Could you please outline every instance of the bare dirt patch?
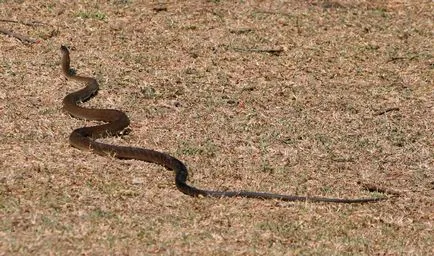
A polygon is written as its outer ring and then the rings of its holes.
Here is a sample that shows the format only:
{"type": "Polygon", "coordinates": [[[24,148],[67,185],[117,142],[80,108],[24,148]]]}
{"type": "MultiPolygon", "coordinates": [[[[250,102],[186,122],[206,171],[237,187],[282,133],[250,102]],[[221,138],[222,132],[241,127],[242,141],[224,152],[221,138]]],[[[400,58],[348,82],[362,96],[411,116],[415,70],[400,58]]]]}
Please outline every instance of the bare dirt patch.
{"type": "Polygon", "coordinates": [[[434,169],[433,1],[338,1],[191,1],[143,4],[139,1],[92,1],[48,3],[44,1],[0,1],[0,19],[26,22],[41,21],[37,25],[0,21],[0,28],[34,39],[36,43],[27,45],[9,35],[0,34],[0,255],[51,254],[67,255],[146,254],[241,255],[345,254],[428,255],[433,253],[434,169]],[[81,86],[67,81],[61,76],[59,48],[62,43],[72,47],[72,65],[79,73],[96,77],[102,88],[97,97],[85,104],[93,107],[122,109],[130,116],[132,133],[123,137],[105,139],[110,143],[148,147],[167,152],[184,161],[190,169],[190,183],[203,188],[267,191],[290,194],[356,198],[377,195],[362,188],[364,184],[388,189],[400,195],[380,203],[353,205],[290,203],[244,199],[191,198],[175,190],[172,173],[159,166],[135,161],[123,161],[101,157],[69,147],[67,139],[72,129],[93,123],[74,119],[60,110],[62,97],[81,86]]]}

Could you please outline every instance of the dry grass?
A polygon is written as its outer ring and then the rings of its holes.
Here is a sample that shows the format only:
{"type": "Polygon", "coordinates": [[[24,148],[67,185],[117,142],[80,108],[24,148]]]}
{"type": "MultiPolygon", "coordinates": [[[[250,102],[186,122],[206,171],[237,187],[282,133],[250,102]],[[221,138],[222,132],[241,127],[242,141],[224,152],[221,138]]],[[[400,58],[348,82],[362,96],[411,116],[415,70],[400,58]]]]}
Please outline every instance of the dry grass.
{"type": "Polygon", "coordinates": [[[431,0],[405,1],[319,1],[187,1],[143,4],[139,1],[82,1],[78,3],[43,1],[7,1],[0,1],[0,18],[24,21],[41,21],[47,24],[33,27],[15,23],[0,22],[0,26],[39,40],[38,44],[27,46],[6,35],[0,35],[0,132],[0,255],[121,255],[159,254],[168,255],[426,255],[433,254],[434,170],[433,4],[431,0]],[[384,202],[360,205],[340,205],[233,199],[191,198],[178,192],[173,183],[173,174],[159,166],[135,161],[119,161],[76,150],[68,145],[67,138],[72,129],[92,123],[71,118],[61,110],[61,98],[80,86],[61,77],[59,48],[62,43],[72,47],[72,65],[79,73],[95,76],[100,82],[102,89],[97,97],[87,104],[94,107],[117,108],[126,111],[132,120],[132,133],[121,138],[105,139],[111,143],[141,146],[169,152],[185,162],[191,170],[190,182],[202,188],[241,189],[339,197],[376,196],[362,189],[360,182],[400,191],[401,196],[384,202]],[[274,50],[281,52],[269,53],[256,50],[274,50]],[[400,108],[380,114],[390,108],[400,108]]]}

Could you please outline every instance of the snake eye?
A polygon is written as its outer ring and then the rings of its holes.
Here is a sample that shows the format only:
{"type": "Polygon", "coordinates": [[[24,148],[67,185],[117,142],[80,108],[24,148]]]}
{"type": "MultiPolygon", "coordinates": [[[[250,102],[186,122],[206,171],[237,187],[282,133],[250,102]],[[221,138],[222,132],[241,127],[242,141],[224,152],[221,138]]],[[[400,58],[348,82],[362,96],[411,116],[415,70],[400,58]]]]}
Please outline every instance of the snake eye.
{"type": "Polygon", "coordinates": [[[63,45],[61,45],[60,50],[64,53],[68,53],[69,52],[67,47],[63,45]]]}

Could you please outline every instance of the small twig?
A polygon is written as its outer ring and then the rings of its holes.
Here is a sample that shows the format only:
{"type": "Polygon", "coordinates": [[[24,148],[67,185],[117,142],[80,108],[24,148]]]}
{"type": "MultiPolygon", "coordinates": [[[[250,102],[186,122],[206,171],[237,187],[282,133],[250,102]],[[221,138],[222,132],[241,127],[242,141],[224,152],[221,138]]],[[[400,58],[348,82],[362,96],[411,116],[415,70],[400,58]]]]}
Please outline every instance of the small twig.
{"type": "Polygon", "coordinates": [[[288,16],[292,15],[288,12],[273,11],[263,10],[257,10],[255,11],[254,12],[254,13],[265,14],[276,15],[280,15],[288,16]]]}
{"type": "Polygon", "coordinates": [[[297,34],[300,35],[301,35],[301,27],[298,15],[296,18],[296,24],[297,34]]]}
{"type": "Polygon", "coordinates": [[[47,24],[42,22],[36,21],[26,22],[14,20],[4,19],[0,19],[0,22],[7,22],[21,24],[28,26],[33,26],[31,27],[35,26],[42,25],[47,25],[47,24]]]}
{"type": "Polygon", "coordinates": [[[394,111],[398,111],[400,110],[399,107],[391,107],[393,108],[389,108],[385,110],[379,111],[373,115],[377,116],[382,115],[389,112],[394,111]]]}
{"type": "Polygon", "coordinates": [[[367,184],[359,182],[360,185],[366,190],[370,192],[377,192],[385,194],[390,194],[396,196],[400,196],[401,194],[400,192],[393,190],[389,189],[381,188],[375,185],[369,184],[367,184]]]}
{"type": "Polygon", "coordinates": [[[32,44],[38,42],[38,41],[27,37],[13,32],[2,28],[0,28],[0,33],[2,33],[12,37],[16,38],[22,42],[22,43],[27,44],[32,44]]]}
{"type": "Polygon", "coordinates": [[[397,60],[403,60],[407,58],[404,57],[392,57],[388,59],[387,62],[387,63],[396,61],[397,60]]]}
{"type": "Polygon", "coordinates": [[[152,8],[153,10],[154,11],[158,13],[159,12],[167,11],[168,10],[167,6],[156,6],[152,8]]]}
{"type": "Polygon", "coordinates": [[[331,1],[327,1],[321,5],[325,9],[334,9],[343,8],[345,7],[341,4],[337,2],[331,1]]]}
{"type": "Polygon", "coordinates": [[[253,31],[253,29],[249,28],[241,28],[239,29],[229,29],[229,32],[235,34],[243,34],[248,33],[253,31]]]}
{"type": "Polygon", "coordinates": [[[236,51],[251,52],[256,52],[263,53],[261,52],[269,53],[274,55],[278,55],[284,51],[283,49],[265,49],[247,48],[241,48],[235,47],[232,49],[236,51]]]}

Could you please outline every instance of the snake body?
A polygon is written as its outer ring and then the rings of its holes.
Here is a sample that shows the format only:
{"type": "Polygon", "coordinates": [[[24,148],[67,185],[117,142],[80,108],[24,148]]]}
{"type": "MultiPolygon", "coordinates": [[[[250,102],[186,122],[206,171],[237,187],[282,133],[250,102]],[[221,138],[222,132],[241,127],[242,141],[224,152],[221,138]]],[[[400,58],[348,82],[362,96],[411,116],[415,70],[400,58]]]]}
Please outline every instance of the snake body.
{"type": "Polygon", "coordinates": [[[61,45],[62,66],[62,70],[66,78],[84,83],[85,87],[79,90],[69,94],[63,99],[63,109],[71,115],[77,118],[89,120],[93,120],[106,122],[105,124],[88,127],[84,127],[76,129],[70,134],[69,141],[72,146],[82,150],[90,150],[95,153],[104,156],[110,155],[120,159],[134,159],[157,164],[162,166],[175,172],[175,183],[178,190],[187,195],[195,197],[199,196],[220,198],[223,197],[239,197],[263,199],[276,199],[286,201],[299,201],[322,202],[345,203],[360,203],[373,202],[385,199],[386,198],[371,198],[349,199],[284,195],[271,193],[244,191],[219,191],[199,189],[187,184],[188,171],[185,165],[179,160],[168,154],[145,148],[118,146],[98,142],[96,139],[104,137],[117,135],[127,127],[130,123],[129,119],[125,113],[121,111],[112,109],[92,109],[80,107],[78,104],[90,99],[97,93],[99,86],[97,80],[91,77],[79,76],[70,71],[70,57],[68,48],[61,45]]]}

